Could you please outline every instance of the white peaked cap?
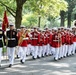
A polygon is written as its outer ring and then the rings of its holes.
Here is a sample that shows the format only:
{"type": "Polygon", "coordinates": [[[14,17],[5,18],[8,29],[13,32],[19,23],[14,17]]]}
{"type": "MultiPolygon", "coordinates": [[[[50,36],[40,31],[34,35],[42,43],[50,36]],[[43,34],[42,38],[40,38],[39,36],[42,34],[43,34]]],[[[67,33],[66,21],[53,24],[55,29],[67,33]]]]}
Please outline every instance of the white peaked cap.
{"type": "Polygon", "coordinates": [[[23,25],[19,26],[22,28],[22,27],[25,28],[25,26],[23,25]]]}

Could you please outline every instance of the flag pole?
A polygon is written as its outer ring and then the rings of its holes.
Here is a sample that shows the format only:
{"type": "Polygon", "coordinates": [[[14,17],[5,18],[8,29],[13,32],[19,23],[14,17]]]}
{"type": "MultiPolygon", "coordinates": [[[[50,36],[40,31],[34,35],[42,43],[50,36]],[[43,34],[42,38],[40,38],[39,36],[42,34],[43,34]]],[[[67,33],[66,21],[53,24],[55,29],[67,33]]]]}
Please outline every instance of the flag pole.
{"type": "MultiPolygon", "coordinates": [[[[6,7],[5,7],[5,12],[4,11],[3,24],[2,24],[2,29],[3,30],[5,35],[6,35],[6,37],[4,41],[6,42],[6,62],[7,62],[7,34],[5,34],[6,31],[6,29],[8,27],[8,18],[7,18],[7,14],[6,14],[6,7]],[[6,41],[5,40],[6,40],[6,41]]],[[[3,49],[3,50],[5,50],[3,49]]],[[[4,51],[3,52],[4,52],[4,51]]]]}

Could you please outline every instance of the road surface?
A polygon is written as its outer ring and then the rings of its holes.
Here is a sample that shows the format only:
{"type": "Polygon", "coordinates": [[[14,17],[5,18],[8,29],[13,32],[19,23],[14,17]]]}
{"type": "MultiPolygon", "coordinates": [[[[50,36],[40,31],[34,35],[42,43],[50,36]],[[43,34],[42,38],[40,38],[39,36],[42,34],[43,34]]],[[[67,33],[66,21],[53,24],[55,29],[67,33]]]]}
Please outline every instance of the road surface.
{"type": "Polygon", "coordinates": [[[8,68],[8,61],[5,61],[5,60],[1,62],[3,63],[1,68],[0,66],[0,75],[76,75],[76,55],[73,56],[65,58],[61,59],[63,60],[55,61],[53,60],[53,56],[49,56],[44,58],[33,60],[32,61],[31,57],[27,57],[27,59],[25,63],[26,64],[21,64],[19,61],[19,59],[17,59],[16,58],[15,63],[12,67],[13,68],[8,68]]]}

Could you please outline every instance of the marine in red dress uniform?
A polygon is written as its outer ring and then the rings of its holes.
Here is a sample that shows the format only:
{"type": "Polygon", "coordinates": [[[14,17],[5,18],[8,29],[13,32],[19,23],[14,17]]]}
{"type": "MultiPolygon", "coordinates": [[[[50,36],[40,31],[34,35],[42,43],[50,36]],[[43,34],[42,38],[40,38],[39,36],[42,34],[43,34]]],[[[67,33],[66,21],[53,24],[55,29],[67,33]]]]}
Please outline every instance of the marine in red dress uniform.
{"type": "Polygon", "coordinates": [[[42,57],[42,54],[44,42],[44,36],[42,30],[38,31],[40,32],[40,39],[39,44],[38,48],[39,46],[38,51],[38,58],[42,57]]]}
{"type": "Polygon", "coordinates": [[[61,27],[61,32],[62,44],[62,57],[66,57],[65,52],[66,52],[65,45],[65,36],[66,34],[64,30],[64,27],[61,27]]]}
{"type": "Polygon", "coordinates": [[[61,35],[62,34],[58,33],[57,29],[54,29],[54,31],[52,41],[52,50],[54,54],[54,60],[58,60],[59,56],[59,50],[61,46],[61,35]]]}
{"type": "Polygon", "coordinates": [[[72,31],[74,36],[73,39],[73,50],[72,54],[75,54],[76,50],[76,27],[72,27],[72,31]]]}
{"type": "Polygon", "coordinates": [[[48,57],[50,50],[50,44],[49,44],[50,32],[48,28],[45,28],[46,32],[45,30],[45,35],[46,39],[45,37],[46,43],[46,54],[48,57]]]}
{"type": "Polygon", "coordinates": [[[32,35],[31,40],[32,50],[33,48],[32,55],[33,59],[36,59],[38,55],[38,48],[40,40],[40,33],[38,32],[36,27],[35,27],[33,32],[30,34],[32,35]]]}
{"type": "Polygon", "coordinates": [[[23,65],[26,59],[27,48],[28,42],[27,43],[28,37],[29,37],[27,32],[26,31],[25,26],[21,25],[21,29],[19,33],[18,31],[17,38],[18,36],[18,41],[19,51],[21,55],[20,56],[20,61],[23,65]]]}

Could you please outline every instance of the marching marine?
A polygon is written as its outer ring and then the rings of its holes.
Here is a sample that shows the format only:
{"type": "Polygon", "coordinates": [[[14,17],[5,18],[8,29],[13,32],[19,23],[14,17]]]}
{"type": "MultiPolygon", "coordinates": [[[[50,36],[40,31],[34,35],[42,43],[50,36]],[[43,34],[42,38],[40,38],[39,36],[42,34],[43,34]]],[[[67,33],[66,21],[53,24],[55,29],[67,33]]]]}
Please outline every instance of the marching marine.
{"type": "Polygon", "coordinates": [[[5,46],[5,37],[4,32],[1,28],[0,30],[0,65],[1,67],[1,63],[2,51],[3,47],[2,49],[3,46],[3,42],[5,46]],[[3,40],[2,41],[2,39],[3,39],[3,40]]]}
{"type": "Polygon", "coordinates": [[[38,32],[36,27],[34,27],[34,31],[32,32],[31,33],[32,37],[31,35],[31,39],[32,51],[32,55],[33,59],[36,59],[38,55],[38,48],[40,40],[40,33],[38,32]]]}
{"type": "Polygon", "coordinates": [[[14,29],[14,25],[12,24],[9,25],[10,31],[9,29],[6,33],[7,41],[8,41],[7,46],[7,50],[9,62],[9,67],[11,67],[14,63],[15,50],[15,48],[17,45],[18,44],[17,33],[14,29]]]}
{"type": "Polygon", "coordinates": [[[20,27],[21,29],[18,33],[17,35],[18,39],[18,44],[19,48],[17,49],[19,49],[20,57],[20,61],[23,65],[26,59],[27,48],[28,42],[27,42],[29,35],[28,37],[28,32],[26,30],[24,25],[21,25],[20,27]]]}

